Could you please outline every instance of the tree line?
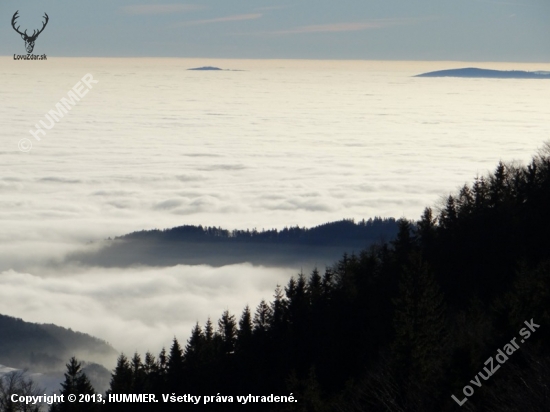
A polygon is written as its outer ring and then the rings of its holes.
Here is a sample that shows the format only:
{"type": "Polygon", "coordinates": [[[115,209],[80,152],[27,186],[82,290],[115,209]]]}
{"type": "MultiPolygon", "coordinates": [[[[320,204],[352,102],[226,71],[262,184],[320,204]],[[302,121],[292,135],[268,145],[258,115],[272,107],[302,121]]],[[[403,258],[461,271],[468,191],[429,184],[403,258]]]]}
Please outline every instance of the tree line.
{"type": "Polygon", "coordinates": [[[394,236],[396,232],[396,219],[376,217],[356,222],[352,219],[346,219],[339,221],[326,223],[312,228],[286,227],[280,230],[276,229],[262,230],[253,229],[241,230],[229,230],[218,227],[187,225],[163,230],[159,229],[135,232],[114,239],[117,240],[168,241],[238,242],[273,243],[279,244],[284,243],[298,243],[316,245],[325,245],[337,242],[347,242],[361,240],[378,240],[394,236]]]}

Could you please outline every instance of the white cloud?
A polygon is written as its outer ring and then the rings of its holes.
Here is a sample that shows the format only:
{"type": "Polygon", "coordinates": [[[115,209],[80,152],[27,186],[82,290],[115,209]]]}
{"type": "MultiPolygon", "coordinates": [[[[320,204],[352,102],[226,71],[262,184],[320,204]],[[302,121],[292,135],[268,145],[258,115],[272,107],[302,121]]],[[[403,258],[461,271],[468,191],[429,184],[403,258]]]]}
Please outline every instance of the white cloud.
{"type": "Polygon", "coordinates": [[[335,23],[303,26],[290,29],[270,32],[273,34],[293,34],[316,33],[326,33],[347,32],[368,30],[385,28],[396,24],[388,21],[380,20],[382,21],[357,22],[335,23]]]}
{"type": "Polygon", "coordinates": [[[279,35],[302,34],[333,33],[353,32],[382,29],[390,27],[414,24],[428,21],[434,19],[434,17],[425,17],[423,18],[398,18],[374,19],[361,21],[343,22],[338,22],[314,25],[305,25],[286,29],[253,33],[244,33],[247,34],[264,34],[279,35]]]}
{"type": "Polygon", "coordinates": [[[140,15],[167,14],[187,12],[201,10],[205,8],[204,6],[193,4],[144,4],[140,5],[132,5],[120,7],[122,11],[128,14],[140,15]]]}
{"type": "Polygon", "coordinates": [[[263,15],[260,13],[250,13],[246,14],[232,15],[214,18],[198,20],[190,21],[186,21],[171,26],[173,27],[180,27],[201,25],[208,24],[218,23],[233,22],[260,19],[263,15]]]}
{"type": "Polygon", "coordinates": [[[253,308],[263,299],[270,300],[277,283],[285,284],[296,271],[287,269],[271,269],[246,265],[236,265],[217,268],[205,266],[181,266],[159,269],[144,268],[126,269],[66,268],[63,274],[58,272],[40,276],[10,270],[0,273],[0,313],[39,323],[53,323],[102,338],[126,353],[150,350],[156,355],[163,346],[168,346],[175,335],[183,344],[189,336],[192,327],[198,320],[202,325],[210,315],[214,323],[227,308],[238,317],[247,302],[253,308]]]}

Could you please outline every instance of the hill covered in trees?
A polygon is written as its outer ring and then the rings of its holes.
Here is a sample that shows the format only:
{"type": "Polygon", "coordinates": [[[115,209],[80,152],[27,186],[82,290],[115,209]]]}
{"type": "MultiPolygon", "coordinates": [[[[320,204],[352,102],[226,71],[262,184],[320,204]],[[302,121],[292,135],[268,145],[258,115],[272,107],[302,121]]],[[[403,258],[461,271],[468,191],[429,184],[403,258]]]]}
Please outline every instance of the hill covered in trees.
{"type": "Polygon", "coordinates": [[[26,322],[21,319],[0,315],[0,364],[19,369],[29,369],[35,372],[53,372],[63,370],[68,357],[75,355],[87,361],[102,363],[109,359],[108,365],[117,355],[117,351],[107,343],[95,337],[51,324],[39,324],[26,322]]]}
{"type": "MultiPolygon", "coordinates": [[[[398,236],[390,242],[372,245],[358,254],[345,255],[331,267],[293,278],[283,287],[276,287],[272,301],[261,301],[256,308],[245,307],[240,315],[224,312],[219,320],[196,325],[184,345],[175,338],[168,349],[157,354],[120,355],[111,380],[110,394],[153,393],[162,403],[162,394],[232,396],[232,402],[189,405],[167,403],[139,404],[141,410],[266,411],[413,412],[440,412],[460,410],[489,412],[548,411],[550,354],[550,154],[548,148],[524,168],[500,163],[491,175],[478,178],[449,197],[438,211],[427,208],[417,223],[400,219],[398,236]],[[297,399],[297,403],[237,403],[237,395],[291,395],[297,399]]],[[[107,403],[95,409],[124,411],[136,409],[135,403],[107,403]]],[[[68,374],[63,393],[77,390],[68,374]]],[[[66,411],[66,404],[58,404],[53,410],[66,411]]],[[[74,359],[68,369],[74,371],[74,359]]]]}
{"type": "Polygon", "coordinates": [[[153,230],[136,232],[105,242],[101,249],[73,254],[69,260],[91,265],[124,267],[138,264],[153,266],[162,266],[206,264],[216,266],[248,262],[266,266],[285,266],[312,267],[330,264],[341,256],[344,251],[359,251],[376,242],[393,239],[397,232],[397,224],[394,218],[375,218],[358,222],[347,220],[328,223],[311,228],[290,227],[279,230],[235,230],[231,231],[220,228],[188,225],[164,230],[153,230]]]}
{"type": "Polygon", "coordinates": [[[461,69],[453,69],[437,71],[425,73],[415,76],[416,77],[451,77],[474,78],[484,78],[507,79],[550,79],[550,72],[540,71],[534,71],[536,72],[514,70],[508,71],[483,69],[477,68],[463,68],[461,69]]]}

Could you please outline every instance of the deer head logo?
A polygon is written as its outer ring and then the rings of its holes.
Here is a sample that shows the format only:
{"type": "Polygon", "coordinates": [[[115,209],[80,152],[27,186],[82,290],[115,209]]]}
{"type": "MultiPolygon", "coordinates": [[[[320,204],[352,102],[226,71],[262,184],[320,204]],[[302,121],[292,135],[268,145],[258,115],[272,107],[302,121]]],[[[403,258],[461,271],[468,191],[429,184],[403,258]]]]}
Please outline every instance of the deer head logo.
{"type": "Polygon", "coordinates": [[[43,27],[39,30],[34,30],[32,35],[30,37],[27,33],[27,29],[25,32],[18,31],[20,26],[15,27],[18,16],[18,11],[12,16],[12,26],[17,33],[21,35],[21,36],[25,42],[25,46],[28,54],[32,53],[34,48],[35,42],[40,33],[44,30],[49,20],[48,14],[44,13],[45,20],[43,23],[43,27]]]}

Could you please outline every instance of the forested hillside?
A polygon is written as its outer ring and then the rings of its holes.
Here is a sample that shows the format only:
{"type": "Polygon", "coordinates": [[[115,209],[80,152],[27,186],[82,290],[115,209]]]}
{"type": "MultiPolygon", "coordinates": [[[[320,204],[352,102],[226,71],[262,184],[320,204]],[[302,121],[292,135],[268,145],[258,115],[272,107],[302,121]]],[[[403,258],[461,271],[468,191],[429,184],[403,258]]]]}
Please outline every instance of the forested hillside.
{"type": "Polygon", "coordinates": [[[76,355],[82,359],[91,362],[102,362],[116,358],[117,353],[113,347],[101,340],[85,334],[51,324],[39,324],[26,322],[21,319],[0,315],[0,364],[21,369],[29,369],[35,372],[55,372],[63,369],[68,357],[76,355]]]}
{"type": "Polygon", "coordinates": [[[393,239],[397,232],[397,224],[394,218],[375,218],[358,222],[351,220],[331,222],[311,228],[290,227],[279,230],[228,230],[217,227],[185,226],[162,230],[154,230],[135,232],[103,243],[101,248],[77,253],[70,256],[69,261],[95,266],[122,267],[137,265],[163,266],[207,264],[211,266],[220,266],[248,262],[257,265],[283,267],[310,267],[327,265],[338,259],[344,250],[359,252],[373,243],[393,239]]]}
{"type": "MultiPolygon", "coordinates": [[[[154,393],[161,400],[161,394],[234,396],[233,402],[200,405],[162,404],[142,404],[139,410],[272,411],[330,411],[353,412],[379,411],[436,412],[461,410],[457,402],[463,402],[462,410],[490,412],[547,411],[549,398],[550,348],[550,153],[547,149],[524,168],[500,163],[491,175],[479,178],[449,197],[439,211],[427,208],[418,222],[399,221],[399,233],[393,242],[374,245],[356,255],[345,255],[331,267],[296,277],[274,291],[273,299],[254,308],[245,307],[241,314],[223,313],[218,321],[195,326],[187,342],[173,341],[167,351],[151,354],[120,355],[111,383],[111,393],[154,393]],[[236,395],[290,395],[298,399],[296,403],[238,404],[236,395]],[[505,363],[496,360],[504,347],[507,355],[505,363]],[[487,361],[495,357],[498,373],[487,361]]],[[[120,411],[135,410],[136,404],[106,404],[102,409],[120,411]]],[[[66,410],[66,404],[59,404],[56,410],[66,410]]],[[[67,386],[65,393],[78,390],[67,386]]]]}

